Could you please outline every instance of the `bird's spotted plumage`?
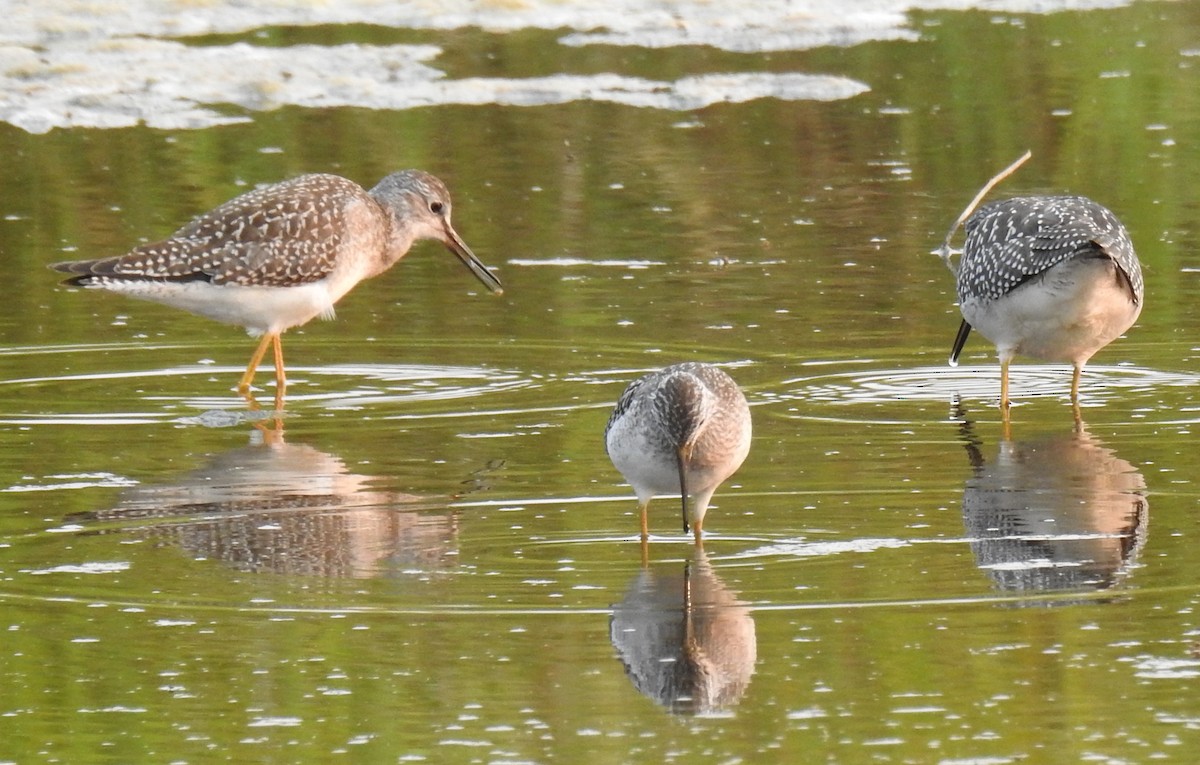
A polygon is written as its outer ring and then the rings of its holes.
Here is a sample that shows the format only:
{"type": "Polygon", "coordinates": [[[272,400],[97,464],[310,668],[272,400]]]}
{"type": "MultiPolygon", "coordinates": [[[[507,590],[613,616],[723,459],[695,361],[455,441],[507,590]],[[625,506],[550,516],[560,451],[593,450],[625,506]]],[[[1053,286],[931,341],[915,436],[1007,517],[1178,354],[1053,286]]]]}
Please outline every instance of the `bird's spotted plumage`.
{"type": "Polygon", "coordinates": [[[1030,279],[1071,258],[1091,255],[1110,258],[1129,282],[1136,302],[1140,303],[1144,293],[1142,271],[1127,231],[1111,211],[1089,199],[1077,196],[1045,196],[1041,197],[1018,197],[986,204],[974,213],[965,223],[966,239],[958,274],[958,300],[996,300],[1030,279]]]}
{"type": "Polygon", "coordinates": [[[420,170],[406,170],[389,175],[369,191],[346,178],[325,174],[311,174],[254,189],[199,216],[162,241],[141,245],[120,256],[52,264],[52,268],[71,275],[66,284],[103,289],[180,308],[212,319],[241,326],[264,337],[238,388],[246,391],[268,342],[274,342],[278,398],[284,382],[279,334],[319,316],[332,317],[335,303],[361,280],[381,274],[403,257],[417,239],[441,240],[492,292],[501,292],[500,282],[471,252],[452,227],[449,191],[439,179],[420,170]]]}
{"type": "Polygon", "coordinates": [[[605,429],[605,446],[611,460],[634,489],[641,505],[643,530],[646,534],[646,506],[656,494],[682,493],[685,532],[691,524],[698,540],[705,512],[716,488],[739,468],[749,451],[751,432],[750,410],[743,393],[730,376],[715,366],[690,362],[671,366],[633,381],[620,397],[605,429]],[[690,498],[693,502],[690,512],[686,504],[690,498]]]}

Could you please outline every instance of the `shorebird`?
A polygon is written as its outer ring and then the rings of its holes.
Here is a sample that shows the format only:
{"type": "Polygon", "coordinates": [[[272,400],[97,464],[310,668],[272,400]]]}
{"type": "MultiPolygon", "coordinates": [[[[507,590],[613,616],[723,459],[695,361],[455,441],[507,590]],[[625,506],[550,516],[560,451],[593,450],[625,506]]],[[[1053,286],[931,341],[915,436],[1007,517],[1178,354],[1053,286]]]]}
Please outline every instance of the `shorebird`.
{"type": "Polygon", "coordinates": [[[165,240],[138,246],[123,256],[55,263],[50,268],[73,275],[63,284],[101,289],[177,307],[211,319],[240,326],[261,339],[237,387],[247,397],[256,371],[269,346],[273,348],[276,382],[276,409],[280,408],[286,381],[280,336],[285,331],[317,317],[333,318],[335,303],[362,280],[383,273],[403,257],[418,239],[441,240],[491,292],[502,293],[501,283],[470,250],[451,225],[451,200],[444,182],[424,171],[408,170],[390,174],[369,191],[341,176],[311,173],[247,192],[192,220],[165,240]]]}
{"type": "Polygon", "coordinates": [[[606,450],[613,464],[635,490],[639,503],[642,542],[648,539],[647,505],[658,494],[677,493],[681,494],[684,532],[692,531],[697,544],[701,543],[703,519],[716,488],[738,469],[749,452],[751,437],[751,415],[745,396],[729,375],[712,365],[690,362],[677,364],[649,374],[631,383],[618,401],[605,429],[606,450]]]}
{"type": "Polygon", "coordinates": [[[1129,329],[1139,316],[1144,300],[1144,284],[1140,264],[1125,228],[1111,211],[1087,198],[1076,196],[1026,196],[990,203],[980,208],[966,221],[966,240],[957,272],[957,292],[963,318],[949,360],[954,366],[973,326],[996,346],[1001,366],[1001,410],[1006,422],[1009,414],[1009,364],[1017,353],[1050,362],[1070,362],[1074,367],[1070,397],[1077,411],[1081,370],[1092,355],[1129,329]]]}

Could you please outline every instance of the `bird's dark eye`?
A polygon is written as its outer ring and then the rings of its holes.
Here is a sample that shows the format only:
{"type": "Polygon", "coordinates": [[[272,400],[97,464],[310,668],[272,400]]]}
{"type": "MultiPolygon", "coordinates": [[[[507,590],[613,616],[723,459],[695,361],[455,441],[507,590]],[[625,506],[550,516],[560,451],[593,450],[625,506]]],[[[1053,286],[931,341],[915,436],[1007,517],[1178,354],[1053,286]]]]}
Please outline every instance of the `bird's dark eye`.
{"type": "Polygon", "coordinates": [[[440,215],[443,214],[445,207],[444,203],[437,201],[432,201],[429,206],[430,211],[436,215],[440,215]]]}

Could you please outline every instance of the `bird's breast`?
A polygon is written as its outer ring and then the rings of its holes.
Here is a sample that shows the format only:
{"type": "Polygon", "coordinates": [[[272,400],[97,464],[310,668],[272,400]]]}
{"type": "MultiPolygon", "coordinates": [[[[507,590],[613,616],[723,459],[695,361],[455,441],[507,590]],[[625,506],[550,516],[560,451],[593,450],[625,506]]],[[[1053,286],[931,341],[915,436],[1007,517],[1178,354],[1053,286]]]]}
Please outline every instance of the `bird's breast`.
{"type": "Polygon", "coordinates": [[[1018,353],[1045,361],[1081,363],[1127,330],[1137,320],[1142,304],[1135,299],[1128,282],[1111,259],[1102,257],[1081,257],[1062,262],[994,300],[974,299],[964,300],[961,306],[964,319],[997,346],[1001,353],[1018,353]]]}

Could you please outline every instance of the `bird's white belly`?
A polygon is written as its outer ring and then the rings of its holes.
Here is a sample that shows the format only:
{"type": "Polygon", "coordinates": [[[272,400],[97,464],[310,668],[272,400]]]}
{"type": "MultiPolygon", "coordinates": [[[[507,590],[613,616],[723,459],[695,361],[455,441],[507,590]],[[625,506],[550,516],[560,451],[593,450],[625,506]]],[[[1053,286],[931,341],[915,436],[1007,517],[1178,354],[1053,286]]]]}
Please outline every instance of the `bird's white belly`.
{"type": "Polygon", "coordinates": [[[270,287],[230,285],[215,285],[205,282],[168,283],[149,281],[127,281],[102,284],[94,286],[132,297],[153,301],[185,310],[221,322],[243,326],[253,334],[281,332],[305,323],[318,316],[333,317],[335,297],[330,294],[325,281],[290,287],[270,287]]]}
{"type": "Polygon", "coordinates": [[[637,492],[640,500],[644,501],[655,495],[680,492],[678,465],[676,454],[669,446],[658,442],[651,443],[644,435],[645,431],[629,425],[630,420],[626,418],[617,422],[609,432],[606,445],[613,464],[637,492]]]}
{"type": "MultiPolygon", "coordinates": [[[[606,446],[613,464],[637,492],[640,500],[646,500],[655,495],[680,493],[677,451],[673,445],[647,438],[646,433],[655,431],[637,427],[634,423],[636,418],[627,417],[617,422],[609,433],[606,446]]],[[[748,418],[742,426],[742,438],[735,443],[705,441],[697,445],[696,451],[704,454],[704,459],[693,458],[686,471],[689,494],[695,496],[709,493],[736,471],[748,454],[750,443],[750,424],[748,418]]]]}
{"type": "Polygon", "coordinates": [[[1017,353],[1045,361],[1083,364],[1096,352],[1126,331],[1137,319],[1141,306],[1133,301],[1127,285],[1118,276],[1113,262],[1100,257],[1067,261],[1051,268],[1045,274],[1022,285],[997,300],[964,300],[961,307],[964,319],[997,346],[998,353],[1003,360],[1017,353]]]}

